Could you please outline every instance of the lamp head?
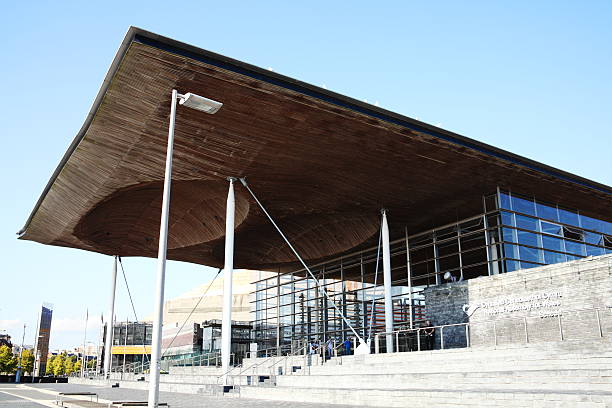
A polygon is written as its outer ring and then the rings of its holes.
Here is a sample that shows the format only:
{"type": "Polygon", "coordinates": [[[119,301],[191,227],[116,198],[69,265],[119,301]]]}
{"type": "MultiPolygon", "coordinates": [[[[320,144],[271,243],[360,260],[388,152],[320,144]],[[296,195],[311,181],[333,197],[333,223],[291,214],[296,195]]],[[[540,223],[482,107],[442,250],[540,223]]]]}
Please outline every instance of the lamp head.
{"type": "Polygon", "coordinates": [[[215,101],[208,98],[204,97],[191,93],[187,93],[179,97],[179,104],[184,106],[204,112],[209,114],[213,114],[217,112],[223,105],[221,102],[215,101]]]}

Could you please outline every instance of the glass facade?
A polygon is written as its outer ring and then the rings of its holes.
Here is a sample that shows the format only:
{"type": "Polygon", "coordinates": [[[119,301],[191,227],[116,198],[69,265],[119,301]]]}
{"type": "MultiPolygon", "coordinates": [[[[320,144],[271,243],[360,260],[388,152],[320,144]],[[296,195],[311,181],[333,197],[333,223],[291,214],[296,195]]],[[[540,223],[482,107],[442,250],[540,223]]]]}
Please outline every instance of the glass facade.
{"type": "Polygon", "coordinates": [[[502,242],[503,264],[504,272],[508,272],[543,265],[569,261],[591,256],[603,255],[607,253],[612,253],[612,223],[595,219],[582,214],[578,211],[547,203],[534,199],[502,191],[498,193],[500,227],[498,235],[502,242]]]}
{"type": "MultiPolygon", "coordinates": [[[[590,218],[577,211],[502,191],[483,197],[483,210],[481,214],[425,232],[404,237],[391,243],[392,292],[394,325],[397,329],[420,325],[424,318],[424,298],[421,293],[427,287],[453,281],[470,279],[586,257],[612,253],[612,223],[590,218]]],[[[351,326],[364,338],[376,332],[384,331],[384,297],[382,265],[382,253],[376,247],[339,257],[331,261],[311,266],[319,284],[307,277],[306,271],[302,269],[257,281],[252,303],[253,323],[252,339],[262,349],[294,351],[306,342],[334,340],[339,342],[354,336],[336,309],[323,294],[324,289],[346,317],[351,326]]]]}

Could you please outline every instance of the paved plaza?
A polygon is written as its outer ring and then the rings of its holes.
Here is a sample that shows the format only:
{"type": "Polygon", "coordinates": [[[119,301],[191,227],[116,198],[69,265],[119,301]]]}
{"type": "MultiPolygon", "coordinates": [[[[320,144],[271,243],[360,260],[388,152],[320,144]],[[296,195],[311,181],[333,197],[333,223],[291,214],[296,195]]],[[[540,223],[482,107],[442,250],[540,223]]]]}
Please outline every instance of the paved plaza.
{"type": "MultiPolygon", "coordinates": [[[[131,389],[69,384],[27,384],[23,385],[7,384],[0,384],[0,407],[23,408],[57,407],[54,403],[56,398],[55,394],[59,392],[93,392],[98,394],[100,401],[117,401],[121,400],[144,401],[147,397],[147,391],[131,389]]],[[[269,408],[284,407],[307,408],[317,408],[331,406],[330,404],[301,403],[253,399],[222,397],[164,392],[160,392],[160,402],[168,402],[171,408],[193,408],[206,407],[233,408],[262,407],[269,408]]],[[[350,405],[334,405],[336,408],[353,407],[350,405]]]]}

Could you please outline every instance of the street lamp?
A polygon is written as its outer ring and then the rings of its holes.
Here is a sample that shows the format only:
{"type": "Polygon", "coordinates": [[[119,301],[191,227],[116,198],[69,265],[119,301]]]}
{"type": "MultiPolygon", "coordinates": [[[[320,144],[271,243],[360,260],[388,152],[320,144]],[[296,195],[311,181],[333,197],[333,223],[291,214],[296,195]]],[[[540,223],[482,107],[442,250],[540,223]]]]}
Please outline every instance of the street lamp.
{"type": "Polygon", "coordinates": [[[165,170],[158,252],[158,261],[156,283],[155,311],[154,313],[149,382],[148,408],[157,408],[159,393],[159,380],[161,364],[161,345],[165,278],[165,271],[167,251],[168,227],[173,151],[177,99],[181,105],[210,114],[216,113],[224,104],[192,93],[180,94],[173,88],[171,100],[171,107],[165,170]]]}

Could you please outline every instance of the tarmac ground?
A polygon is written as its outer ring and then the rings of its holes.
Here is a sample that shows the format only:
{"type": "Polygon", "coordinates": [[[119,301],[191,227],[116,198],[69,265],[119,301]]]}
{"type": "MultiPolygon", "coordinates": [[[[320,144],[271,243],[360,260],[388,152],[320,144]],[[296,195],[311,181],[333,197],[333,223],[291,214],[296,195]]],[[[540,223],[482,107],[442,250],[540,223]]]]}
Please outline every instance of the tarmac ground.
{"type": "MultiPolygon", "coordinates": [[[[143,390],[120,388],[112,388],[108,386],[103,386],[68,384],[5,384],[0,384],[0,408],[25,408],[58,407],[55,402],[59,392],[93,392],[98,394],[99,404],[90,403],[90,397],[75,397],[83,400],[66,403],[65,407],[106,407],[109,401],[147,401],[147,391],[143,390]]],[[[302,408],[315,408],[328,407],[343,408],[352,407],[348,405],[303,403],[296,402],[238,398],[232,397],[200,395],[164,392],[160,392],[159,402],[167,402],[171,408],[260,408],[279,408],[283,407],[302,408]]]]}

